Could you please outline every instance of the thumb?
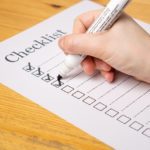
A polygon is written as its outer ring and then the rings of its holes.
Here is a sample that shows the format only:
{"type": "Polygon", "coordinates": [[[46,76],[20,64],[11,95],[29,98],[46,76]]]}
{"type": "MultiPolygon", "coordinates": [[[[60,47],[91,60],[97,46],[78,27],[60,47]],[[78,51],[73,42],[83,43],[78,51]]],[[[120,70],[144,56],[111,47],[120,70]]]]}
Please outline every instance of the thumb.
{"type": "Polygon", "coordinates": [[[106,39],[102,34],[104,33],[99,34],[101,33],[95,34],[87,34],[83,33],[81,34],[73,34],[65,36],[61,38],[60,38],[59,42],[59,46],[63,49],[65,53],[72,54],[80,54],[87,55],[95,57],[102,55],[100,54],[103,53],[105,40],[106,39]]]}

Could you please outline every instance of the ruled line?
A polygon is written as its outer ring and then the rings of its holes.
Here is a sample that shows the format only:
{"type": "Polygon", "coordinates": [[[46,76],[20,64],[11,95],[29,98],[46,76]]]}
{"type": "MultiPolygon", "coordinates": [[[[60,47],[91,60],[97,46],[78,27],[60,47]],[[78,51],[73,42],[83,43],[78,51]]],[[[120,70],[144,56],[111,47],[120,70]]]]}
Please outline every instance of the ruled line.
{"type": "Polygon", "coordinates": [[[90,77],[86,80],[80,83],[77,87],[78,88],[90,80],[94,78],[97,74],[96,72],[94,75],[90,77]]]}
{"type": "Polygon", "coordinates": [[[89,94],[90,93],[97,88],[102,85],[107,81],[105,80],[103,81],[91,89],[87,92],[89,94]]]}
{"type": "Polygon", "coordinates": [[[112,91],[116,88],[120,86],[122,84],[128,80],[129,80],[129,77],[127,77],[118,84],[109,90],[99,97],[97,98],[99,99],[103,97],[112,91]]]}
{"type": "Polygon", "coordinates": [[[131,88],[124,93],[116,99],[109,104],[109,105],[113,105],[114,103],[118,101],[124,96],[130,92],[142,83],[140,82],[139,82],[136,84],[131,88]]]}
{"type": "Polygon", "coordinates": [[[122,109],[121,111],[124,111],[125,110],[134,104],[139,100],[150,91],[150,89],[147,90],[147,91],[142,94],[137,98],[129,104],[122,109]]]}
{"type": "Polygon", "coordinates": [[[46,64],[50,61],[52,60],[61,54],[63,53],[61,52],[58,53],[45,61],[38,66],[40,67],[46,64]]]}
{"type": "Polygon", "coordinates": [[[61,61],[61,62],[57,64],[53,67],[46,71],[48,72],[54,69],[63,63],[65,61],[61,61]]]}

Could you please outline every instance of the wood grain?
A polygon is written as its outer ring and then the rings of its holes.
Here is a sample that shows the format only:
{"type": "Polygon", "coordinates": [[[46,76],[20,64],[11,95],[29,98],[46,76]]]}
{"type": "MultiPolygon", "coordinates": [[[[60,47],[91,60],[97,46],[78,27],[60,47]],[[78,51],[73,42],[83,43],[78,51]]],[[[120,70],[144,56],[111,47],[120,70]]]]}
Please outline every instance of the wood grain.
{"type": "MultiPolygon", "coordinates": [[[[86,133],[77,128],[50,112],[42,108],[29,100],[6,87],[0,84],[0,150],[59,150],[110,150],[111,148],[105,145],[101,142],[92,137],[86,133]]],[[[0,41],[8,38],[24,30],[53,15],[67,8],[77,2],[78,0],[65,1],[61,0],[28,0],[24,1],[16,0],[0,0],[0,41]]],[[[150,22],[150,0],[134,0],[130,5],[125,11],[134,17],[141,19],[145,21],[150,22]]],[[[101,2],[102,4],[106,4],[107,0],[95,0],[95,2],[101,2]]]]}

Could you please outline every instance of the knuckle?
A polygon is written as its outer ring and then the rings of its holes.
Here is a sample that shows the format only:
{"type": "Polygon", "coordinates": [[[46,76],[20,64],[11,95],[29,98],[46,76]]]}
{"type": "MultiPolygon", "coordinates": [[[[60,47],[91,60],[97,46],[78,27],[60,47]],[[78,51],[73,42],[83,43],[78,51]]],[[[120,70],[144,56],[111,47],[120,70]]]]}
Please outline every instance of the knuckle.
{"type": "Polygon", "coordinates": [[[74,44],[74,39],[70,37],[68,38],[66,38],[64,43],[66,52],[71,52],[73,50],[74,44]]]}

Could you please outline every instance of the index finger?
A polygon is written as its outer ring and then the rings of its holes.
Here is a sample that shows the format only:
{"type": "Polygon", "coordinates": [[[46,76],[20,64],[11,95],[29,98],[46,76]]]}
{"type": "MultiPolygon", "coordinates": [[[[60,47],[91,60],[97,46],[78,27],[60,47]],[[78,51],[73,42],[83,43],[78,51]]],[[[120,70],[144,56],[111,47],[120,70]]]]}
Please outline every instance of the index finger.
{"type": "Polygon", "coordinates": [[[74,22],[73,29],[73,33],[82,33],[86,32],[90,25],[91,25],[101,12],[103,10],[95,10],[93,11],[89,11],[82,14],[77,17],[74,22]]]}

